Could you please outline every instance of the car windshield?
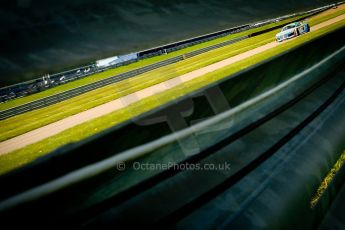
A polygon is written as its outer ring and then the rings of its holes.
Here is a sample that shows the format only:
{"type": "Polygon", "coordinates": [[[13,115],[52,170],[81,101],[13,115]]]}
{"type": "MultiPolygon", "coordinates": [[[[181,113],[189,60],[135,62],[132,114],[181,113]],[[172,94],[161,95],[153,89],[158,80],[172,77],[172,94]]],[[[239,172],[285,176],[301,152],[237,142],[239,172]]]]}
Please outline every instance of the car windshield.
{"type": "Polygon", "coordinates": [[[294,24],[290,24],[292,25],[288,25],[284,27],[283,27],[282,31],[283,31],[294,28],[297,26],[294,24]]]}

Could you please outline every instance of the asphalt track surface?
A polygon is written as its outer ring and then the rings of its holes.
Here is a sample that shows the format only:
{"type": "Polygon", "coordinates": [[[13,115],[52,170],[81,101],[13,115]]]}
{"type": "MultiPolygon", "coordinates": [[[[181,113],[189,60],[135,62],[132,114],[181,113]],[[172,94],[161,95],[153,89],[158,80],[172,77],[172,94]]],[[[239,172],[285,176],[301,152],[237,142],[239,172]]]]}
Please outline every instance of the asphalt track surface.
{"type": "MultiPolygon", "coordinates": [[[[80,113],[31,131],[0,143],[0,155],[9,153],[57,134],[63,131],[96,118],[100,117],[128,106],[143,99],[165,91],[181,84],[230,65],[254,55],[258,54],[282,44],[275,41],[221,61],[199,69],[180,76],[144,89],[104,104],[80,113]]],[[[345,19],[345,14],[311,27],[311,31],[315,31],[345,19]]]]}

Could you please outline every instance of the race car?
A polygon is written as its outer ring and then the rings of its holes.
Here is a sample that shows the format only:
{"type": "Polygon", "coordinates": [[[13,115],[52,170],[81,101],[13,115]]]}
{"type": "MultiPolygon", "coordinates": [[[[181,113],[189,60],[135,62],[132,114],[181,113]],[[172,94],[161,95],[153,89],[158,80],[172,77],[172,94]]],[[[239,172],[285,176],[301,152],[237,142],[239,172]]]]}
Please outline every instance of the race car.
{"type": "Polygon", "coordinates": [[[300,21],[302,22],[295,22],[287,25],[282,28],[281,33],[280,31],[277,35],[276,33],[276,38],[277,42],[281,42],[288,39],[299,36],[300,35],[306,33],[310,31],[310,27],[308,23],[306,22],[300,21]]]}

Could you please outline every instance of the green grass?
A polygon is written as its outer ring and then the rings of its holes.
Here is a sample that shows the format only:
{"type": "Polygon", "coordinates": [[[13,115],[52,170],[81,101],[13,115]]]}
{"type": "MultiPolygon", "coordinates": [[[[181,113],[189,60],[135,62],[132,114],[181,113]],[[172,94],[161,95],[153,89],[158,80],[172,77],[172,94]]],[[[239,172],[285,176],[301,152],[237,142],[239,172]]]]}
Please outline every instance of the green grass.
{"type": "Polygon", "coordinates": [[[334,12],[334,13],[321,17],[316,17],[315,19],[311,20],[311,23],[316,24],[323,23],[321,22],[326,21],[341,15],[344,14],[345,14],[345,9],[343,10],[339,10],[334,12]]]}
{"type": "Polygon", "coordinates": [[[104,116],[82,124],[70,129],[64,131],[56,135],[11,153],[0,156],[0,175],[29,162],[40,156],[44,155],[65,144],[72,142],[76,142],[115,125],[166,103],[188,93],[212,83],[262,61],[274,56],[291,48],[313,39],[345,25],[343,21],[342,21],[317,31],[311,32],[295,39],[284,43],[281,45],[256,55],[250,57],[231,65],[197,78],[154,96],[149,97],[133,104],[127,107],[104,116]]]}
{"type": "Polygon", "coordinates": [[[193,51],[216,44],[252,33],[277,26],[283,25],[295,20],[297,20],[304,16],[301,16],[290,19],[287,19],[283,21],[275,23],[270,24],[262,27],[256,28],[236,34],[229,35],[206,42],[189,47],[164,55],[154,57],[142,60],[138,62],[125,66],[120,67],[113,69],[108,70],[101,73],[94,74],[84,78],[62,85],[31,95],[24,97],[12,100],[5,103],[0,104],[0,110],[5,110],[14,107],[36,100],[59,93],[65,91],[85,85],[129,71],[135,69],[155,63],[193,51]]]}
{"type": "MultiPolygon", "coordinates": [[[[111,85],[97,89],[81,95],[47,107],[29,112],[4,120],[0,121],[0,142],[54,122],[97,106],[153,85],[181,75],[211,64],[239,54],[265,44],[274,40],[274,35],[280,30],[278,29],[268,33],[247,39],[243,41],[220,48],[182,61],[168,66],[163,67],[111,85]]],[[[314,21],[317,17],[310,19],[310,25],[315,25],[314,21]]]]}

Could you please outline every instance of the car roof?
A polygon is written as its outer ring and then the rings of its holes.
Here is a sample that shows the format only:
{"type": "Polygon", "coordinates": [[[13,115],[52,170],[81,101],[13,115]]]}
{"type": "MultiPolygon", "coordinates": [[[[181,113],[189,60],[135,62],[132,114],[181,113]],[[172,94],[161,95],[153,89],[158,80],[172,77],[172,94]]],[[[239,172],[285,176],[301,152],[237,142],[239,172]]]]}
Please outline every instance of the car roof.
{"type": "Polygon", "coordinates": [[[292,23],[291,23],[283,27],[291,26],[294,26],[298,23],[294,22],[292,23]]]}
{"type": "Polygon", "coordinates": [[[285,26],[291,26],[292,25],[296,26],[300,24],[302,22],[297,21],[299,22],[294,22],[287,25],[285,26]]]}

